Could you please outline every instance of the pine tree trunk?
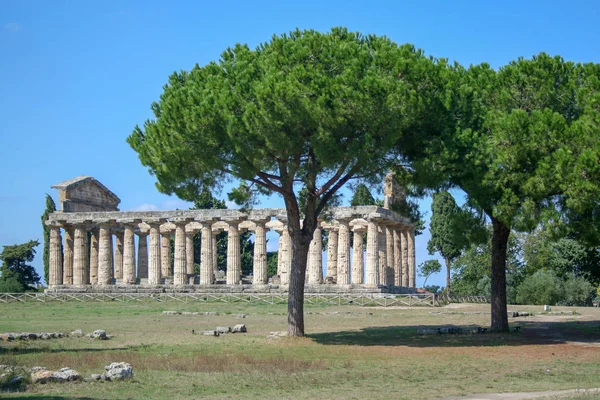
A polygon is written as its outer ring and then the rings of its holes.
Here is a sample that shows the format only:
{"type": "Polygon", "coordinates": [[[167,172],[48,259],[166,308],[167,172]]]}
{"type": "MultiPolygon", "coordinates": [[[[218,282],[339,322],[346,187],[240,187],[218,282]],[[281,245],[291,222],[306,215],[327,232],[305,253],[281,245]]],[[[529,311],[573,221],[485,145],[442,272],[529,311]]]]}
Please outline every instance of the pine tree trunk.
{"type": "Polygon", "coordinates": [[[448,257],[445,257],[446,271],[446,294],[449,296],[451,293],[450,284],[451,280],[450,265],[450,261],[448,257]]]}
{"type": "Polygon", "coordinates": [[[491,330],[495,332],[509,332],[506,298],[506,261],[508,238],[511,230],[501,222],[493,217],[491,217],[493,227],[492,244],[492,268],[491,285],[491,330]]]}
{"type": "Polygon", "coordinates": [[[303,310],[304,302],[304,296],[305,276],[307,265],[308,251],[311,238],[307,238],[299,232],[291,232],[292,248],[292,262],[290,271],[290,275],[288,299],[288,335],[298,337],[304,336],[304,314],[303,310]]]}

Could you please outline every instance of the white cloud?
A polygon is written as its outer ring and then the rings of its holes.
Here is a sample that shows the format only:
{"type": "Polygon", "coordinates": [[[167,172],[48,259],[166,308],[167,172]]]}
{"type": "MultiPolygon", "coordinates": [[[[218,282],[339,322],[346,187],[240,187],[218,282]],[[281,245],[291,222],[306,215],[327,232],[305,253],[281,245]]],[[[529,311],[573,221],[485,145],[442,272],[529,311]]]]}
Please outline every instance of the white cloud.
{"type": "Polygon", "coordinates": [[[132,208],[130,211],[158,211],[159,209],[159,207],[158,206],[154,204],[145,203],[138,206],[132,208]]]}
{"type": "Polygon", "coordinates": [[[226,200],[228,201],[225,201],[225,204],[228,209],[239,209],[239,207],[235,202],[226,200]]]}
{"type": "Polygon", "coordinates": [[[5,24],[3,28],[5,30],[9,32],[18,32],[22,30],[22,26],[19,24],[14,22],[10,22],[10,23],[5,24]]]}

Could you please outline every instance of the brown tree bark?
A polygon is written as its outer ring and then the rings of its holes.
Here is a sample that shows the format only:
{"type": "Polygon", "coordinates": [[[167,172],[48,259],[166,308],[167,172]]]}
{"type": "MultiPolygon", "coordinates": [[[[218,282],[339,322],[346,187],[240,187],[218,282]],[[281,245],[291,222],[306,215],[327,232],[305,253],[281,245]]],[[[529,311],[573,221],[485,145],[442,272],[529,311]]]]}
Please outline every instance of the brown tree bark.
{"type": "Polygon", "coordinates": [[[495,332],[509,332],[506,298],[506,260],[508,240],[510,232],[510,228],[506,227],[502,222],[491,216],[493,228],[492,242],[491,289],[491,330],[495,332]]]}
{"type": "Polygon", "coordinates": [[[450,261],[448,257],[445,257],[446,271],[446,294],[449,296],[451,293],[450,284],[451,280],[450,265],[450,261]]]}
{"type": "Polygon", "coordinates": [[[304,313],[303,309],[304,303],[304,291],[308,253],[310,241],[306,239],[303,231],[291,232],[292,246],[292,262],[290,272],[290,277],[288,299],[288,335],[298,337],[304,336],[304,313]]]}

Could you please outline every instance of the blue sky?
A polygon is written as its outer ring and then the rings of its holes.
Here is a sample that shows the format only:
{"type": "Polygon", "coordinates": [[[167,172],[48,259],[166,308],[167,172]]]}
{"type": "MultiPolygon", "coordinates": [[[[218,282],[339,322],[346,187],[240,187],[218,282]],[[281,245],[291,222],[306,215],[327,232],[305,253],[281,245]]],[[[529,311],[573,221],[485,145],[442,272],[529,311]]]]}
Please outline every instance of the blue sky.
{"type": "MultiPolygon", "coordinates": [[[[528,57],[543,51],[578,62],[600,62],[600,1],[371,1],[236,2],[168,1],[51,1],[2,0],[0,4],[0,157],[2,164],[0,178],[0,245],[20,243],[32,239],[42,239],[40,216],[43,211],[45,192],[57,197],[50,185],[80,175],[92,175],[106,185],[122,199],[121,210],[188,208],[185,202],[156,192],[154,181],[125,141],[135,125],[150,117],[150,103],[158,99],[169,74],[177,70],[188,70],[196,63],[203,65],[218,58],[223,50],[239,42],[255,46],[273,36],[299,28],[326,31],[335,26],[344,26],[354,31],[384,35],[399,43],[412,43],[432,56],[448,58],[465,65],[487,62],[494,67],[499,67],[521,56],[528,57]]],[[[428,233],[417,238],[417,264],[429,258],[425,249],[428,233]]],[[[443,284],[445,277],[441,274],[429,279],[432,284],[443,284]]],[[[280,206],[281,200],[274,198],[265,201],[265,206],[280,206]]],[[[41,255],[33,262],[41,276],[41,255]]],[[[420,207],[429,213],[430,202],[425,199],[420,207]]]]}

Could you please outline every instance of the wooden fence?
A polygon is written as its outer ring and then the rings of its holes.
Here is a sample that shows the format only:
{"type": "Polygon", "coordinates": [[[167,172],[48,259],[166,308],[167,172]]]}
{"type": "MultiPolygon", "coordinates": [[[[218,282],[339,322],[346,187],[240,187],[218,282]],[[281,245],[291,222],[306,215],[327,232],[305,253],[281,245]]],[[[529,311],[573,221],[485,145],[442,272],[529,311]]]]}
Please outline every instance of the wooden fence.
{"type": "MultiPolygon", "coordinates": [[[[175,302],[188,303],[192,302],[209,303],[250,303],[287,304],[288,297],[286,293],[276,294],[266,293],[262,294],[224,293],[215,294],[195,293],[103,293],[20,293],[16,294],[0,293],[0,303],[11,303],[20,302],[37,303],[98,302],[175,302]]],[[[394,306],[434,306],[438,304],[437,296],[432,294],[318,294],[305,293],[305,304],[377,306],[387,307],[394,306]]]]}

